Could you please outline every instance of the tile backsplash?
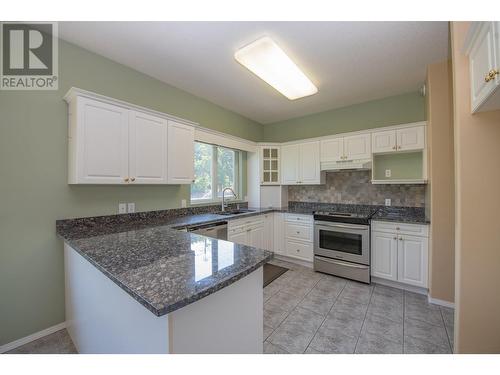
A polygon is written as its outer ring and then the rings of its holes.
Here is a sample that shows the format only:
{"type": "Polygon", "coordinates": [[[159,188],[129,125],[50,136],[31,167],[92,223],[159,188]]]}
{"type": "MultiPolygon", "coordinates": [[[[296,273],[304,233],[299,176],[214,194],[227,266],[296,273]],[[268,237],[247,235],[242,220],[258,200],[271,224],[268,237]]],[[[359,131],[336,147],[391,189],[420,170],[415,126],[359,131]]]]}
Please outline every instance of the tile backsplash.
{"type": "Polygon", "coordinates": [[[426,186],[424,185],[375,185],[371,183],[371,171],[362,170],[356,171],[350,171],[328,172],[326,175],[326,185],[288,186],[288,201],[313,202],[355,204],[384,205],[386,198],[391,198],[391,206],[401,206],[424,207],[426,186]]]}

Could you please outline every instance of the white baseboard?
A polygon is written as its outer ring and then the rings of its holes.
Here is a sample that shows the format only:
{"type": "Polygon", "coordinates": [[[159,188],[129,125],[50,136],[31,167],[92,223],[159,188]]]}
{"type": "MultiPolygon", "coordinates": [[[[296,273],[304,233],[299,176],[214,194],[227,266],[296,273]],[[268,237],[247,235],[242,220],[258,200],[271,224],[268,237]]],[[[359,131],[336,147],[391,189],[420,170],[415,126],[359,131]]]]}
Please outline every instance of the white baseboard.
{"type": "Polygon", "coordinates": [[[428,290],[425,288],[418,287],[401,283],[395,281],[389,280],[384,279],[372,276],[371,279],[372,282],[378,284],[391,287],[400,289],[405,290],[416,293],[426,295],[428,294],[428,290]]]}
{"type": "Polygon", "coordinates": [[[284,255],[274,253],[274,257],[277,259],[288,262],[297,264],[305,267],[312,268],[313,268],[313,263],[311,262],[302,260],[284,255]]]}
{"type": "Polygon", "coordinates": [[[454,310],[455,306],[454,302],[451,302],[439,299],[433,298],[429,295],[428,296],[428,302],[434,304],[439,305],[444,307],[453,308],[454,310]]]}
{"type": "Polygon", "coordinates": [[[30,335],[11,342],[0,346],[0,354],[5,353],[9,351],[31,342],[43,337],[49,335],[58,331],[62,329],[66,328],[66,322],[63,322],[30,335]]]}

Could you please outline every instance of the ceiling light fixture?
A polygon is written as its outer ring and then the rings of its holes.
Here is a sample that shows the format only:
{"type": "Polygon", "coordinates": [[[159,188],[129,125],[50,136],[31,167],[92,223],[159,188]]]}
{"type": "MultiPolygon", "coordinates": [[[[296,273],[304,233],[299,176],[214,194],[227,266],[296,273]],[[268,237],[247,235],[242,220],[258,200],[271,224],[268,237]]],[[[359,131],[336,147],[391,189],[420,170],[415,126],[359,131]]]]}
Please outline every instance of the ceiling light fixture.
{"type": "Polygon", "coordinates": [[[292,100],[312,95],[318,92],[317,88],[298,67],[274,41],[269,37],[263,37],[255,41],[236,51],[234,56],[237,61],[289,99],[292,100]]]}

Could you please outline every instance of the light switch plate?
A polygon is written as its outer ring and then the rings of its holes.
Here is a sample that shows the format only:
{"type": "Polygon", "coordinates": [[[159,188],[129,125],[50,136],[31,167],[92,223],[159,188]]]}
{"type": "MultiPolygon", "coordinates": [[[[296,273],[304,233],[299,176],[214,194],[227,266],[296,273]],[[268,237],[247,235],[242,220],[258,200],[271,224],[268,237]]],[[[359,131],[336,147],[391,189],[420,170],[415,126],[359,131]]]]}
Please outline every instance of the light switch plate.
{"type": "Polygon", "coordinates": [[[131,202],[133,203],[128,203],[127,206],[127,212],[130,213],[135,213],[135,203],[131,202]]]}
{"type": "Polygon", "coordinates": [[[186,199],[182,199],[181,202],[181,206],[182,208],[186,208],[187,207],[187,203],[186,199]]]}
{"type": "Polygon", "coordinates": [[[390,169],[386,169],[385,172],[385,177],[391,177],[391,171],[390,169]]]}
{"type": "Polygon", "coordinates": [[[391,206],[391,199],[385,199],[385,206],[391,206]]]}
{"type": "Polygon", "coordinates": [[[125,203],[119,203],[118,209],[118,213],[121,214],[127,213],[127,204],[125,203]]]}

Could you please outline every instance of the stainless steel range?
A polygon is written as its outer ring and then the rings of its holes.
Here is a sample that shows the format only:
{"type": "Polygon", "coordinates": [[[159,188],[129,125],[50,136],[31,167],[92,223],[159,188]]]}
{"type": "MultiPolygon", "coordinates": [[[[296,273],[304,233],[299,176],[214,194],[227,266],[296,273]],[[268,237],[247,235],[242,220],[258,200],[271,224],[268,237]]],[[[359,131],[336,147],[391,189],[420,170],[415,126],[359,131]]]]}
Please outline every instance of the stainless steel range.
{"type": "Polygon", "coordinates": [[[316,211],[314,214],[314,270],[363,282],[370,283],[370,229],[369,220],[374,211],[368,210],[356,213],[316,211]]]}

